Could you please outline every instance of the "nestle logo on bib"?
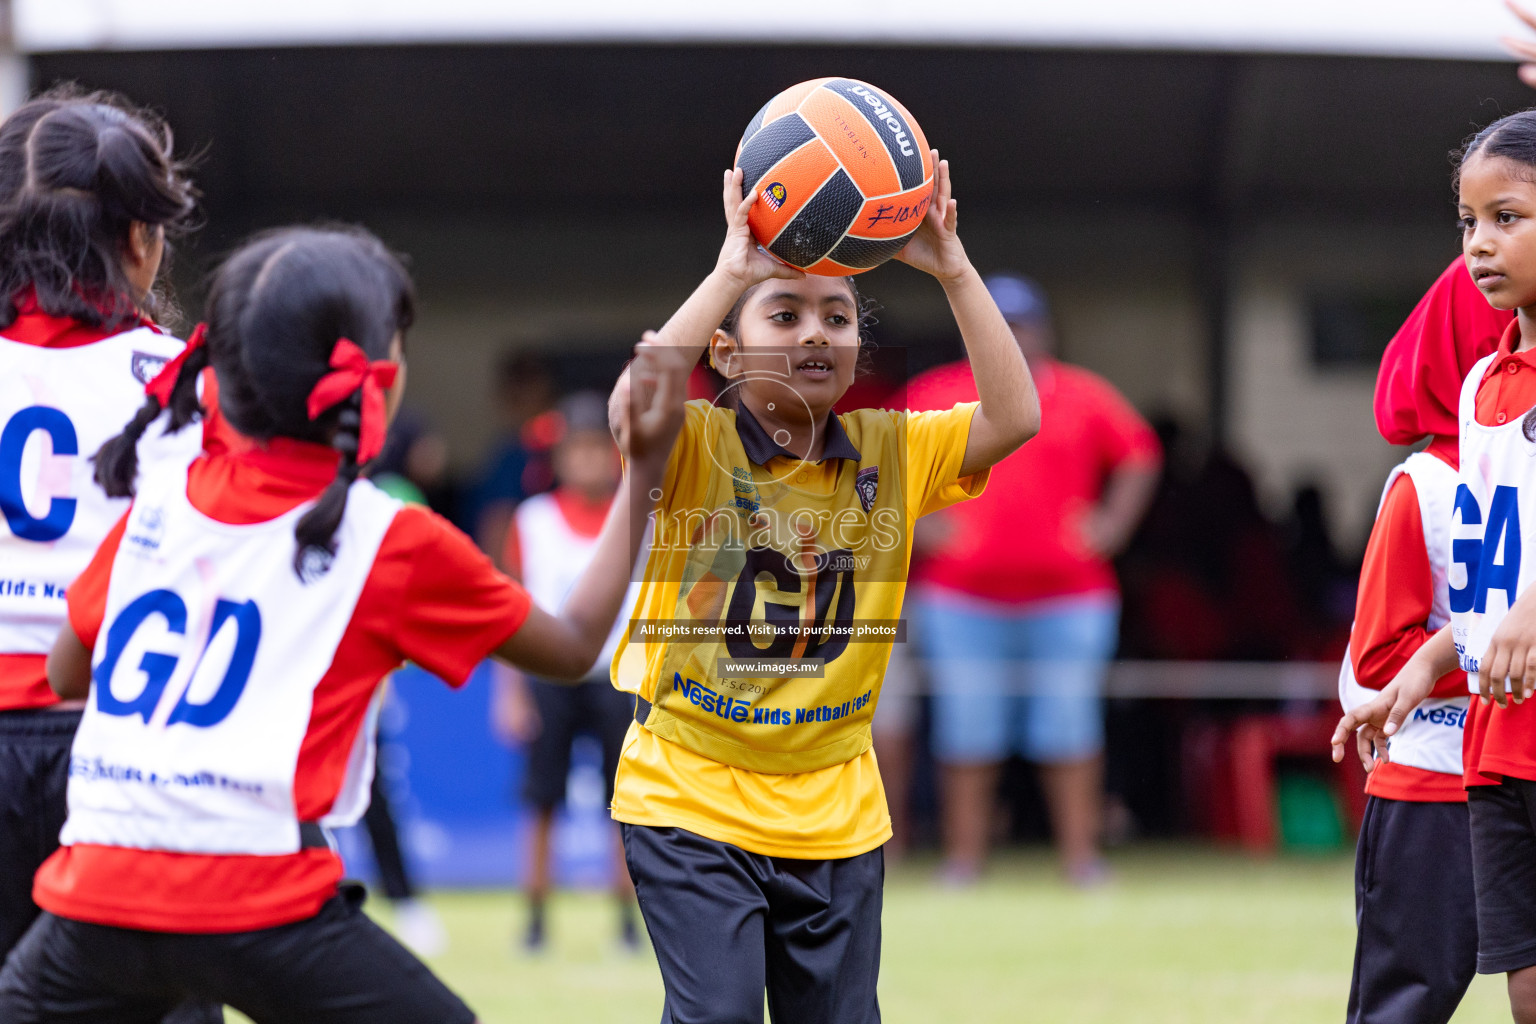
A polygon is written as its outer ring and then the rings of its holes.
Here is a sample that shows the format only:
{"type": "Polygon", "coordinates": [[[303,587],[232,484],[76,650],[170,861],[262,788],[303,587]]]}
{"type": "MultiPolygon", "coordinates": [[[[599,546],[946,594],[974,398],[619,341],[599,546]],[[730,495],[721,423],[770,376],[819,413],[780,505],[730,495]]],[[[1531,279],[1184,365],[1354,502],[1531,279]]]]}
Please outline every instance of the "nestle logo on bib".
{"type": "Polygon", "coordinates": [[[130,550],[139,553],[148,553],[158,550],[163,539],[164,530],[162,512],[157,508],[145,508],[137,513],[131,523],[131,530],[124,536],[130,550]]]}
{"type": "Polygon", "coordinates": [[[140,351],[133,351],[131,361],[131,371],[136,380],[146,385],[155,378],[168,361],[166,357],[140,351]]]}

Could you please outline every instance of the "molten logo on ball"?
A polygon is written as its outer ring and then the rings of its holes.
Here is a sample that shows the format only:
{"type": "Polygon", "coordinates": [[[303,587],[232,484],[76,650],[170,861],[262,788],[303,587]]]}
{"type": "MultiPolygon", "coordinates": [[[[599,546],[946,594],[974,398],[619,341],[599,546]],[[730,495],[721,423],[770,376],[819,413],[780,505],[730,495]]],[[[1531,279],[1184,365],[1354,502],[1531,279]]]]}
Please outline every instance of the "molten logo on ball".
{"type": "Polygon", "coordinates": [[[773,211],[779,210],[787,197],[787,191],[783,184],[775,182],[765,188],[761,195],[762,201],[773,211]]]}

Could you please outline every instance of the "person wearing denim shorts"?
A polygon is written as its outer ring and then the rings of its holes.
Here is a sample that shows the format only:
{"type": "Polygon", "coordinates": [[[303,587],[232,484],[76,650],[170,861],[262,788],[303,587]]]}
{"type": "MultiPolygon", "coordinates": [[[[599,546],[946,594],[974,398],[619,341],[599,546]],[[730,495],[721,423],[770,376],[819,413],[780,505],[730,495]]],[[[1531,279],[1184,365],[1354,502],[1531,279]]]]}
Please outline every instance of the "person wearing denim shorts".
{"type": "MultiPolygon", "coordinates": [[[[1075,884],[1093,884],[1106,876],[1097,844],[1102,819],[1103,737],[1102,688],[1118,635],[1119,593],[1110,561],[1131,537],[1151,497],[1161,466],[1161,448],[1150,426],[1112,386],[1097,375],[1054,359],[1049,310],[1042,290],[1030,280],[1006,273],[988,278],[988,287],[1007,319],[1039,385],[1042,407],[1041,435],[995,466],[985,495],[922,522],[916,542],[914,625],[933,690],[933,750],[942,772],[944,878],[959,884],[975,879],[984,865],[1000,766],[1013,753],[1038,764],[1062,869],[1075,884]]],[[[913,409],[945,408],[976,395],[970,367],[964,360],[927,371],[908,385],[908,406],[913,409]]]]}

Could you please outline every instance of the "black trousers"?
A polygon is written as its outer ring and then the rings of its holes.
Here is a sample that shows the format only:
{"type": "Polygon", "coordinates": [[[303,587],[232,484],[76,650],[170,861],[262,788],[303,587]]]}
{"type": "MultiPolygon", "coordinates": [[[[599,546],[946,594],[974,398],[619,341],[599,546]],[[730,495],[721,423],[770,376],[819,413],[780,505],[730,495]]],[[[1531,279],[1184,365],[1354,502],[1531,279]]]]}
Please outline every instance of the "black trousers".
{"type": "MultiPolygon", "coordinates": [[[[40,865],[58,848],[60,833],[67,815],[67,788],[70,751],[83,712],[54,710],[21,710],[0,712],[0,962],[14,948],[41,913],[32,898],[33,879],[40,865]]],[[[222,1009],[216,1004],[190,1002],[182,1005],[164,1016],[164,1024],[216,1024],[223,1021],[222,1009]]]]}
{"type": "Polygon", "coordinates": [[[471,1024],[475,1015],[425,966],[362,912],[362,887],[346,886],[312,918],[268,929],[228,934],[183,934],[140,931],[84,923],[43,913],[0,970],[0,1020],[10,1024],[156,1024],[186,998],[232,1005],[260,1024],[471,1024]]]}
{"type": "Polygon", "coordinates": [[[528,747],[522,794],[525,801],[540,810],[552,810],[564,803],[570,767],[572,743],[582,732],[594,736],[601,745],[607,801],[611,803],[617,767],[623,743],[634,714],[634,697],[615,689],[606,678],[572,685],[531,678],[528,683],[541,720],[541,730],[528,747]]]}
{"type": "Polygon", "coordinates": [[[70,750],[82,713],[78,711],[21,710],[0,712],[0,959],[14,947],[40,912],[32,900],[33,878],[41,864],[59,847],[59,835],[67,815],[66,796],[70,750]]]}
{"type": "Polygon", "coordinates": [[[1469,818],[1467,804],[1399,801],[1369,797],[1358,843],[1355,878],[1357,941],[1347,1018],[1348,1024],[1442,1024],[1450,1020],[1477,969],[1478,932],[1469,818]]]}
{"type": "Polygon", "coordinates": [[[1468,787],[1479,931],[1478,973],[1488,974],[1504,973],[1536,966],[1536,782],[1505,776],[1500,784],[1468,787]]]}
{"type": "Polygon", "coordinates": [[[761,1024],[765,997],[774,1024],[879,1024],[877,995],[884,868],[883,849],[840,860],[803,860],[759,855],[676,828],[655,828],[625,824],[622,829],[626,858],[665,984],[664,1024],[761,1024]]]}

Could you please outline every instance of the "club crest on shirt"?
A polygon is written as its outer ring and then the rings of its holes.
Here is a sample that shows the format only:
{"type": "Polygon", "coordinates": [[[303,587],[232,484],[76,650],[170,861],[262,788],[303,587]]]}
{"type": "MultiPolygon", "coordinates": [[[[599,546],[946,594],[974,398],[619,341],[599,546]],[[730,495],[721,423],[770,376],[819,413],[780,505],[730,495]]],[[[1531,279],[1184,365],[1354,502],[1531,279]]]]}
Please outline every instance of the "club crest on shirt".
{"type": "Polygon", "coordinates": [[[879,466],[871,466],[858,471],[855,480],[855,488],[863,508],[867,514],[871,511],[875,502],[878,490],[879,476],[879,466]]]}
{"type": "Polygon", "coordinates": [[[169,360],[165,357],[141,351],[133,351],[131,359],[131,371],[136,380],[146,385],[156,377],[169,360]]]}

